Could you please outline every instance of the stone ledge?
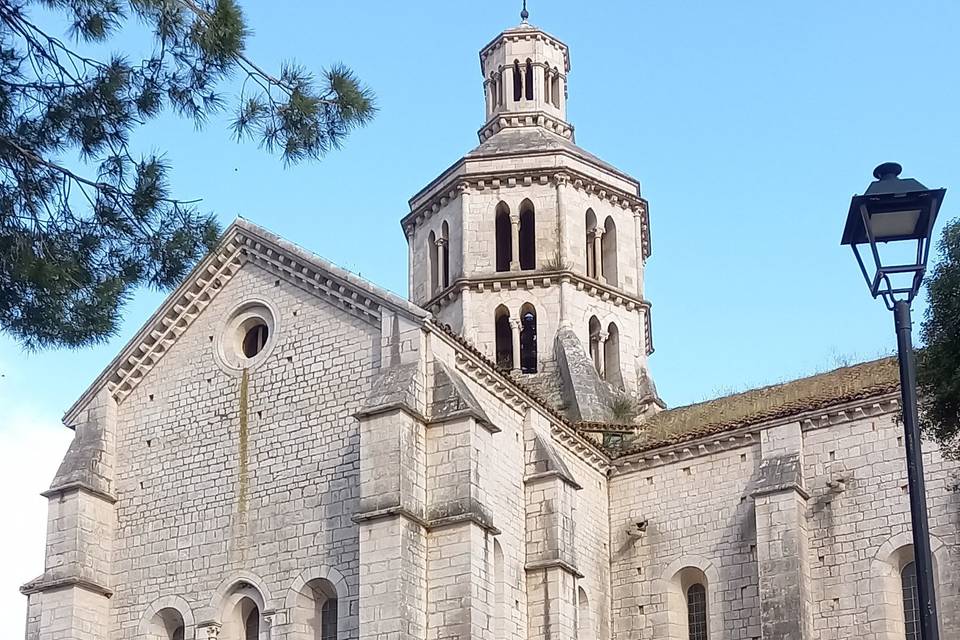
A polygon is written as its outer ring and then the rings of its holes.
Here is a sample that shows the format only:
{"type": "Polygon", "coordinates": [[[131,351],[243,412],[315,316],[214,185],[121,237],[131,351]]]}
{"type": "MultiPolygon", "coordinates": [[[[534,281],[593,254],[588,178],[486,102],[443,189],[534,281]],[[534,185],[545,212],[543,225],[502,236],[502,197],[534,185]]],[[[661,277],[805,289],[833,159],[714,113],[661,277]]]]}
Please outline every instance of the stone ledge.
{"type": "Polygon", "coordinates": [[[473,409],[464,409],[459,411],[447,414],[439,418],[427,420],[425,423],[427,427],[438,426],[456,421],[465,418],[470,418],[474,419],[476,423],[492,434],[501,432],[500,428],[490,422],[487,417],[477,410],[473,409]]]}
{"type": "Polygon", "coordinates": [[[531,484],[539,481],[551,479],[559,479],[577,490],[581,490],[582,486],[572,478],[557,470],[552,470],[526,475],[523,479],[524,484],[531,484]]]}
{"type": "Polygon", "coordinates": [[[553,568],[559,568],[568,572],[575,576],[576,578],[581,579],[585,577],[577,568],[564,560],[555,559],[544,560],[529,562],[524,567],[524,571],[535,571],[553,568]]]}
{"type": "Polygon", "coordinates": [[[500,535],[502,531],[494,526],[491,522],[487,522],[476,513],[466,513],[429,520],[426,525],[429,530],[433,530],[452,526],[463,523],[472,523],[495,536],[500,535]]]}
{"type": "Polygon", "coordinates": [[[383,509],[355,514],[350,519],[357,524],[395,517],[401,517],[411,521],[428,530],[432,530],[452,526],[457,524],[471,522],[494,535],[500,535],[501,531],[490,522],[485,521],[482,517],[474,513],[467,513],[433,519],[428,521],[403,507],[391,507],[383,509]]]}
{"type": "Polygon", "coordinates": [[[809,499],[809,495],[803,486],[802,464],[799,453],[787,453],[762,460],[756,477],[751,483],[751,490],[749,495],[755,499],[762,496],[789,491],[796,491],[804,500],[809,499]]]}
{"type": "Polygon", "coordinates": [[[71,482],[49,488],[39,494],[47,499],[75,491],[80,492],[85,492],[91,495],[102,499],[110,504],[115,504],[119,499],[112,494],[97,489],[80,482],[71,482]]]}
{"type": "Polygon", "coordinates": [[[429,421],[421,413],[402,402],[395,402],[382,405],[375,407],[363,409],[353,414],[353,417],[359,420],[389,413],[398,412],[403,412],[419,422],[426,424],[429,421]]]}
{"type": "Polygon", "coordinates": [[[427,522],[421,517],[404,507],[398,506],[394,506],[386,508],[354,514],[351,519],[354,523],[359,524],[372,521],[396,517],[401,517],[411,521],[423,527],[427,528],[427,522]]]}
{"type": "Polygon", "coordinates": [[[36,593],[41,593],[58,589],[64,589],[74,587],[80,588],[108,598],[112,597],[113,591],[107,587],[86,579],[73,577],[46,579],[42,576],[20,587],[20,592],[24,595],[30,595],[36,593]]]}

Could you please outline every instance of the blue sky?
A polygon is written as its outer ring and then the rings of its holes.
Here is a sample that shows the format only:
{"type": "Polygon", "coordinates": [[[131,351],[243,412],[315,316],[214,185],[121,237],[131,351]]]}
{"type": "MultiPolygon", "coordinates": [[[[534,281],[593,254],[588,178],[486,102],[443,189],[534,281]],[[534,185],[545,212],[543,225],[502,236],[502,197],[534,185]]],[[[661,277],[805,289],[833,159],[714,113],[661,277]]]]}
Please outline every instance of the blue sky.
{"type": "MultiPolygon", "coordinates": [[[[960,4],[951,1],[770,3],[583,2],[531,0],[530,21],[565,41],[572,51],[568,111],[580,145],[638,178],[650,203],[653,252],[646,275],[656,350],[650,365],[661,395],[672,407],[890,352],[895,346],[892,317],[869,296],[849,251],[838,246],[849,196],[866,188],[874,165],[892,159],[930,187],[949,187],[941,220],[956,216],[960,131],[957,118],[960,4]]],[[[172,183],[179,196],[199,199],[226,224],[240,214],[397,293],[406,295],[406,246],[398,221],[407,211],[407,199],[473,146],[484,115],[478,50],[502,29],[518,23],[519,2],[323,2],[274,0],[244,3],[253,34],[247,51],[262,67],[275,68],[290,58],[314,70],[342,59],[376,90],[381,111],[375,121],[322,162],[289,168],[254,145],[231,142],[224,116],[197,132],[189,122],[164,117],[136,134],[138,148],[162,150],[173,166],[172,183]]],[[[36,494],[46,487],[70,437],[58,418],[163,299],[160,293],[144,291],[129,305],[122,333],[111,343],[83,350],[26,354],[0,335],[0,486],[22,518],[16,531],[0,532],[0,549],[17,550],[0,577],[0,619],[20,619],[25,599],[11,590],[41,571],[45,501],[36,494]]],[[[120,39],[125,46],[145,46],[135,31],[120,39]]]]}

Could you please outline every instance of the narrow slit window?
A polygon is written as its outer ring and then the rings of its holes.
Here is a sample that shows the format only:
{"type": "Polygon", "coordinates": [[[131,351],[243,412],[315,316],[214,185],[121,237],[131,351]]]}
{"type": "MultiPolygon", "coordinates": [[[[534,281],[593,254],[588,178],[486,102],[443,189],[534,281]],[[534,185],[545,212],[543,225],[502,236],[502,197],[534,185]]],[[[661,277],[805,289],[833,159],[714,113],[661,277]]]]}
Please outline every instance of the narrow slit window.
{"type": "Polygon", "coordinates": [[[906,640],[921,640],[919,601],[917,583],[916,564],[911,562],[901,570],[901,579],[906,640]]]}
{"type": "Polygon", "coordinates": [[[687,605],[689,636],[689,640],[707,640],[706,588],[701,584],[693,584],[687,590],[687,605]]]}
{"type": "Polygon", "coordinates": [[[513,70],[513,97],[515,102],[519,102],[521,100],[523,92],[523,87],[521,69],[519,61],[515,59],[513,70]]]}
{"type": "Polygon", "coordinates": [[[534,96],[534,78],[533,65],[531,60],[527,59],[526,63],[525,84],[525,98],[528,100],[533,100],[534,96]]]}

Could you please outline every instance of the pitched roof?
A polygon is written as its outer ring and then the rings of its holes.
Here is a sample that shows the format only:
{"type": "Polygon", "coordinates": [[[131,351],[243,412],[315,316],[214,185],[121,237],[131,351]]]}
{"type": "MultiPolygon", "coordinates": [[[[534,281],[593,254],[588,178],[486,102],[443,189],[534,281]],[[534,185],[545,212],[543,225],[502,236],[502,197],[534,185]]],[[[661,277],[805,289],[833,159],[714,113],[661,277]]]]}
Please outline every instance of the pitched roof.
{"type": "Polygon", "coordinates": [[[379,321],[380,309],[384,307],[421,321],[430,317],[429,312],[394,294],[242,218],[238,218],[225,230],[217,247],[210,251],[172,293],[66,413],[64,423],[72,427],[79,413],[105,385],[113,394],[129,392],[163,356],[177,339],[210,302],[245,261],[255,259],[277,272],[308,285],[319,296],[326,296],[344,308],[379,321]]]}
{"type": "Polygon", "coordinates": [[[495,156],[506,156],[516,154],[545,153],[565,152],[627,180],[635,183],[636,180],[621,170],[588,152],[569,140],[538,126],[504,128],[481,143],[466,155],[467,159],[495,156]]]}
{"type": "Polygon", "coordinates": [[[666,445],[678,443],[775,419],[893,392],[899,388],[899,374],[896,358],[882,358],[788,382],[764,387],[691,405],[674,408],[656,413],[639,426],[631,426],[637,434],[625,443],[619,455],[627,455],[666,445]]]}

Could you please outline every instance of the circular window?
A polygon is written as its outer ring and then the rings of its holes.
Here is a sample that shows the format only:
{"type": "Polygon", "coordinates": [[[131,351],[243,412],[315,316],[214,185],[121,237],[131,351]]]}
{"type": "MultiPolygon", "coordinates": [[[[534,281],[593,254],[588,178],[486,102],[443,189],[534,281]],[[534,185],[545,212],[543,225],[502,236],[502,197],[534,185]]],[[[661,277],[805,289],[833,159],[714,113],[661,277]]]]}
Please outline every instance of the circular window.
{"type": "Polygon", "coordinates": [[[230,370],[237,372],[257,366],[266,360],[276,343],[277,328],[275,312],[266,303],[258,301],[245,303],[236,308],[228,317],[217,342],[216,355],[221,365],[230,370]]]}
{"type": "Polygon", "coordinates": [[[261,352],[266,344],[269,334],[269,330],[266,324],[258,322],[253,326],[246,330],[242,342],[242,351],[245,357],[249,358],[253,358],[261,352]]]}

